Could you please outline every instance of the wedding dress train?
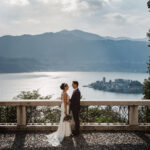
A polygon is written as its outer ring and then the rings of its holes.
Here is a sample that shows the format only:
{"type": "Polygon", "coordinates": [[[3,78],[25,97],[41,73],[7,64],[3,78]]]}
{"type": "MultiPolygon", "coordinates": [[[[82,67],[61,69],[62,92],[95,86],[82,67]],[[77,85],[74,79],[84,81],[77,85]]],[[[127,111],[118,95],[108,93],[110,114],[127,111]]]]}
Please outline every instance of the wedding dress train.
{"type": "MultiPolygon", "coordinates": [[[[48,135],[47,136],[49,144],[53,146],[58,146],[63,140],[65,136],[70,136],[71,134],[71,125],[70,121],[63,121],[63,120],[65,116],[64,111],[65,111],[64,98],[64,92],[62,92],[61,97],[62,102],[61,105],[61,115],[59,125],[57,131],[54,132],[48,135]]],[[[67,105],[67,114],[69,114],[69,105],[67,105]]],[[[69,101],[69,97],[67,93],[67,101],[69,101]]]]}

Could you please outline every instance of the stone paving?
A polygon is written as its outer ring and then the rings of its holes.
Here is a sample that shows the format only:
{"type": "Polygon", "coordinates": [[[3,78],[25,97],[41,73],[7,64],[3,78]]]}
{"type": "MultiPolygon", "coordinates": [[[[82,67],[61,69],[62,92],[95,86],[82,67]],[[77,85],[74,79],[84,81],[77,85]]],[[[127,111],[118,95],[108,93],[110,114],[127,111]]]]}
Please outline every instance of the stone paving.
{"type": "Polygon", "coordinates": [[[50,132],[28,132],[4,133],[0,132],[0,150],[49,150],[53,149],[66,150],[75,150],[73,149],[82,150],[150,150],[150,131],[149,133],[143,132],[137,132],[117,131],[82,131],[82,133],[78,136],[70,137],[66,137],[63,141],[60,146],[56,147],[52,147],[48,142],[46,136],[48,134],[50,134],[50,132]]]}

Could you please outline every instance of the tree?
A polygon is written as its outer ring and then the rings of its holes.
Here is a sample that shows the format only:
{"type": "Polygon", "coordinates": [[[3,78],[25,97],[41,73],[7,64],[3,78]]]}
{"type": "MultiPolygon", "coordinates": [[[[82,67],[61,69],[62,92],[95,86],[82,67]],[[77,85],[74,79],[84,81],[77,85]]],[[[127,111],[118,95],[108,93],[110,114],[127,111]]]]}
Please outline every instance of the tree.
{"type": "MultiPolygon", "coordinates": [[[[147,64],[147,72],[149,75],[148,79],[145,79],[144,82],[143,91],[144,97],[142,98],[146,99],[150,99],[150,57],[149,55],[149,60],[147,64]]],[[[149,42],[150,40],[150,29],[148,33],[147,34],[148,39],[149,37],[149,42]]],[[[147,5],[150,10],[150,0],[147,2],[147,5]]],[[[150,45],[150,44],[148,45],[149,47],[150,45]]]]}
{"type": "MultiPolygon", "coordinates": [[[[149,60],[147,64],[147,72],[149,75],[148,79],[145,79],[144,82],[143,89],[143,93],[144,97],[142,98],[146,99],[150,99],[150,57],[149,55],[149,60]]],[[[150,106],[144,106],[146,107],[141,107],[140,111],[139,109],[139,114],[140,118],[138,118],[142,120],[142,122],[150,122],[150,106]]],[[[147,36],[149,39],[150,42],[150,29],[147,34],[147,36]]],[[[147,2],[147,5],[150,10],[150,0],[147,2]]],[[[150,47],[150,43],[148,46],[150,47]]]]}
{"type": "MultiPolygon", "coordinates": [[[[150,28],[147,34],[147,36],[149,38],[149,41],[150,41],[150,28]]],[[[147,2],[147,5],[150,10],[150,0],[147,2]]],[[[150,63],[149,63],[149,67],[150,67],[150,63]]],[[[150,44],[148,45],[150,47],[150,44]]],[[[150,69],[150,68],[149,68],[150,69]]]]}
{"type": "Polygon", "coordinates": [[[147,2],[147,5],[149,9],[150,7],[150,0],[147,2]]]}
{"type": "Polygon", "coordinates": [[[143,89],[143,93],[144,97],[142,98],[146,99],[150,99],[150,55],[149,58],[149,63],[148,61],[147,66],[148,70],[147,68],[147,73],[149,73],[149,75],[148,79],[145,79],[144,82],[143,89]]]}
{"type": "MultiPolygon", "coordinates": [[[[147,73],[149,73],[149,75],[148,79],[145,79],[144,82],[143,89],[143,93],[144,97],[142,98],[146,99],[150,99],[150,55],[149,57],[149,62],[147,64],[147,69],[148,67],[147,73]]],[[[147,122],[145,123],[150,122],[150,106],[146,106],[141,108],[143,109],[141,111],[140,109],[139,116],[141,114],[142,123],[143,122],[147,122]]]]}

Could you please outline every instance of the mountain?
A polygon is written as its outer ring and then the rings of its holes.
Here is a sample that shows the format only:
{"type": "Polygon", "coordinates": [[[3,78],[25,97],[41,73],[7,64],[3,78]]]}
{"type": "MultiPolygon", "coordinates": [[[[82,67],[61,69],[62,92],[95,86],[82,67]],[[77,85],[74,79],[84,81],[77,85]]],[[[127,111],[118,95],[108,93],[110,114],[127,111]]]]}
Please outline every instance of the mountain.
{"type": "Polygon", "coordinates": [[[79,30],[74,30],[70,31],[66,30],[62,30],[62,31],[56,33],[56,34],[64,36],[64,35],[68,36],[67,35],[75,38],[79,40],[79,39],[86,40],[103,40],[104,38],[98,35],[91,33],[86,32],[79,30]]]}
{"type": "Polygon", "coordinates": [[[29,72],[39,70],[40,72],[39,67],[39,65],[41,69],[47,69],[43,67],[45,66],[43,66],[37,61],[33,59],[25,58],[14,58],[0,57],[0,73],[8,73],[17,72],[15,73],[24,72],[29,72]]]}
{"type": "Polygon", "coordinates": [[[35,35],[29,35],[27,34],[19,36],[14,36],[8,35],[0,37],[0,54],[1,58],[0,65],[0,72],[6,72],[5,67],[10,68],[11,72],[17,72],[18,69],[19,72],[40,71],[110,71],[133,72],[146,72],[146,64],[148,60],[148,56],[150,55],[150,50],[147,41],[127,38],[122,38],[104,37],[94,34],[86,32],[79,30],[74,30],[70,31],[66,30],[64,30],[55,33],[51,32],[35,35]],[[19,64],[19,69],[14,66],[18,66],[19,64]],[[5,63],[3,63],[2,58],[3,58],[5,63]],[[13,66],[10,64],[16,64],[13,66]]]}
{"type": "Polygon", "coordinates": [[[124,40],[137,41],[146,41],[144,42],[148,41],[148,38],[143,38],[135,39],[127,37],[117,37],[117,38],[106,36],[105,39],[116,40],[124,40]]]}

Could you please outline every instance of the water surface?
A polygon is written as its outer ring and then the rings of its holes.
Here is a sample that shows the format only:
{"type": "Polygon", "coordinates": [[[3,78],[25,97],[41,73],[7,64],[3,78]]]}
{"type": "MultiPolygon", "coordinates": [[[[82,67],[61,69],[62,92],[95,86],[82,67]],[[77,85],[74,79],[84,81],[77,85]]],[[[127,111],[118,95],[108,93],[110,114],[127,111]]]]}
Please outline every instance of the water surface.
{"type": "Polygon", "coordinates": [[[106,77],[106,81],[113,80],[117,78],[136,80],[140,81],[142,83],[146,77],[147,78],[148,78],[148,74],[144,73],[138,73],[106,72],[34,72],[30,73],[22,73],[0,74],[0,99],[7,100],[11,100],[11,99],[22,91],[28,91],[36,89],[39,89],[40,94],[44,96],[47,95],[52,95],[54,99],[58,99],[60,96],[61,92],[60,87],[59,89],[61,83],[64,82],[68,83],[70,87],[68,92],[70,96],[71,95],[73,90],[71,86],[73,80],[75,80],[79,81],[79,87],[83,97],[83,99],[90,100],[99,100],[104,99],[102,100],[113,99],[140,99],[144,96],[141,94],[127,94],[115,93],[103,91],[95,90],[87,87],[83,87],[83,85],[87,85],[98,80],[103,80],[101,79],[105,76],[106,77]]]}

